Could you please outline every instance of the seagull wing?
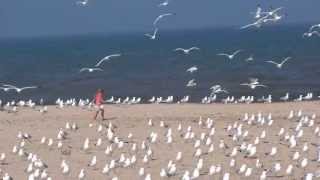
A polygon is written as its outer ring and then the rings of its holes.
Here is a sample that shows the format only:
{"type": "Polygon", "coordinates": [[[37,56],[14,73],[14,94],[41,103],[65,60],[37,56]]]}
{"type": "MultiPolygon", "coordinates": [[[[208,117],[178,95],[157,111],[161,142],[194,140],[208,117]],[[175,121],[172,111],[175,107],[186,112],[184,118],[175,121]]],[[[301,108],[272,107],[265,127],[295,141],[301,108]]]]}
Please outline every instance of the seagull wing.
{"type": "Polygon", "coordinates": [[[258,87],[268,87],[266,85],[260,84],[258,84],[254,86],[258,87]]]}
{"type": "Polygon", "coordinates": [[[148,37],[150,38],[153,37],[153,36],[147,33],[147,34],[144,35],[148,37]]]}
{"type": "Polygon", "coordinates": [[[17,87],[9,84],[4,84],[1,86],[3,86],[11,88],[15,88],[17,87]]]}
{"type": "Polygon", "coordinates": [[[34,86],[30,86],[28,87],[19,88],[22,90],[29,89],[34,89],[39,87],[34,86]]]}
{"type": "Polygon", "coordinates": [[[177,48],[173,51],[185,51],[185,49],[181,48],[177,48]]]}
{"type": "Polygon", "coordinates": [[[231,55],[224,53],[220,53],[216,55],[220,56],[224,56],[229,57],[231,55]]]}
{"type": "Polygon", "coordinates": [[[252,85],[252,83],[257,84],[258,82],[258,78],[249,78],[249,80],[251,83],[252,85]]]}
{"type": "Polygon", "coordinates": [[[112,57],[118,57],[122,55],[120,54],[113,54],[108,56],[107,56],[100,60],[95,66],[96,67],[100,66],[102,63],[102,62],[110,60],[112,57]]]}
{"type": "Polygon", "coordinates": [[[86,71],[90,68],[82,68],[81,67],[80,72],[86,71]]]}
{"type": "Polygon", "coordinates": [[[290,59],[292,58],[290,57],[288,57],[284,59],[281,63],[282,65],[290,59]]]}
{"type": "Polygon", "coordinates": [[[154,27],[156,25],[159,20],[167,16],[174,15],[171,13],[167,13],[165,14],[159,15],[155,20],[153,23],[154,27]]]}
{"type": "Polygon", "coordinates": [[[234,56],[241,52],[243,50],[238,50],[236,51],[231,55],[234,56]]]}
{"type": "Polygon", "coordinates": [[[93,68],[94,71],[104,71],[100,68],[93,68]]]}
{"type": "Polygon", "coordinates": [[[153,35],[154,36],[156,36],[158,31],[158,28],[155,28],[153,35]]]}
{"type": "Polygon", "coordinates": [[[243,83],[239,85],[245,86],[249,86],[252,85],[247,83],[243,83]]]}
{"type": "Polygon", "coordinates": [[[273,64],[278,65],[278,63],[273,61],[267,61],[265,62],[273,64]]]}
{"type": "Polygon", "coordinates": [[[255,22],[241,27],[240,29],[246,29],[252,26],[254,26],[258,27],[261,22],[260,18],[259,20],[255,22]]]}
{"type": "Polygon", "coordinates": [[[188,50],[190,51],[195,50],[200,50],[200,48],[196,47],[192,47],[188,50]]]}
{"type": "Polygon", "coordinates": [[[313,31],[314,28],[316,28],[320,27],[320,24],[314,24],[316,25],[312,25],[309,29],[309,32],[313,31]]]}
{"type": "Polygon", "coordinates": [[[281,10],[282,9],[284,8],[282,7],[278,7],[280,8],[277,8],[271,11],[273,13],[275,13],[281,10]]]}
{"type": "Polygon", "coordinates": [[[101,59],[95,66],[96,67],[100,66],[104,61],[109,60],[105,58],[101,59]]]}
{"type": "Polygon", "coordinates": [[[317,31],[313,31],[312,33],[318,35],[316,36],[320,37],[320,33],[317,31]]]}

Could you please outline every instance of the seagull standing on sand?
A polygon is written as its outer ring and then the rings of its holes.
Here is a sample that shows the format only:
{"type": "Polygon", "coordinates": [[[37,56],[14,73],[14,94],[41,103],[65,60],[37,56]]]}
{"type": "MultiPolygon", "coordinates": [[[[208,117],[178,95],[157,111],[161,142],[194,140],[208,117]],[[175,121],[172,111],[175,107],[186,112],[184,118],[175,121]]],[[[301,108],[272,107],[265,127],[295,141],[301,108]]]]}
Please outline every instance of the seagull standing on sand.
{"type": "Polygon", "coordinates": [[[234,57],[239,53],[243,51],[242,50],[238,50],[233,53],[232,54],[222,53],[216,54],[219,56],[224,56],[231,60],[235,58],[234,57]]]}
{"type": "Polygon", "coordinates": [[[291,59],[291,57],[287,57],[280,63],[279,63],[272,61],[267,61],[265,62],[270,63],[276,65],[277,68],[281,69],[286,62],[290,59],[291,59]]]}
{"type": "Polygon", "coordinates": [[[257,87],[268,87],[264,85],[259,83],[258,79],[256,78],[250,78],[249,81],[251,82],[247,83],[244,83],[239,85],[248,86],[252,89],[255,89],[257,87]]]}
{"type": "Polygon", "coordinates": [[[120,54],[111,54],[113,55],[109,55],[100,60],[95,66],[95,67],[99,67],[103,62],[111,60],[111,58],[116,57],[118,57],[122,55],[120,54]]]}
{"type": "Polygon", "coordinates": [[[158,22],[158,21],[167,16],[171,16],[175,14],[171,13],[165,13],[167,14],[162,14],[160,15],[154,20],[153,25],[156,26],[156,25],[158,22]]]}
{"type": "Polygon", "coordinates": [[[81,72],[87,71],[91,73],[95,71],[104,71],[100,68],[81,68],[80,71],[81,72]]]}
{"type": "Polygon", "coordinates": [[[198,70],[197,66],[193,66],[191,67],[186,70],[186,72],[190,72],[192,75],[192,73],[197,71],[198,70]]]}
{"type": "Polygon", "coordinates": [[[150,38],[151,40],[155,40],[157,36],[158,28],[155,28],[153,34],[152,35],[148,33],[144,35],[150,38]]]}
{"type": "Polygon", "coordinates": [[[181,51],[185,54],[189,54],[191,51],[196,50],[200,50],[200,48],[196,47],[192,47],[188,49],[178,48],[177,48],[173,51],[181,51]]]}

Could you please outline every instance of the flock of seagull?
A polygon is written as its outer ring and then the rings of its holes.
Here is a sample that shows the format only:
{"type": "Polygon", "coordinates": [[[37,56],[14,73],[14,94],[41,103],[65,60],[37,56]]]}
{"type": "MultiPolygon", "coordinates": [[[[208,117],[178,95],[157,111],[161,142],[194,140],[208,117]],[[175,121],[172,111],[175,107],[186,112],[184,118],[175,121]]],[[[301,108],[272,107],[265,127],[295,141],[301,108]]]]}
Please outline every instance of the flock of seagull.
{"type": "MultiPolygon", "coordinates": [[[[0,174],[3,174],[2,180],[13,180],[12,176],[2,170],[11,165],[10,160],[15,159],[25,165],[25,172],[28,180],[52,180],[55,175],[51,173],[57,165],[50,164],[36,152],[40,148],[51,153],[62,154],[62,159],[58,171],[66,179],[90,179],[90,172],[100,173],[108,179],[119,180],[122,172],[130,171],[134,173],[131,178],[148,180],[155,179],[165,179],[169,178],[185,180],[191,180],[207,178],[228,180],[233,179],[256,179],[263,180],[276,178],[281,179],[299,179],[310,180],[320,177],[320,171],[310,171],[309,167],[317,166],[320,161],[320,145],[317,140],[320,135],[320,128],[316,120],[316,114],[312,114],[291,110],[288,115],[284,117],[285,123],[279,117],[275,118],[271,113],[244,113],[242,117],[229,121],[224,121],[223,127],[218,126],[217,119],[200,117],[191,121],[168,121],[148,119],[139,126],[146,129],[143,133],[131,132],[138,129],[123,129],[120,134],[118,130],[123,124],[116,126],[109,121],[106,125],[102,122],[95,125],[89,122],[89,130],[83,125],[65,120],[65,126],[58,129],[56,137],[48,137],[44,136],[36,137],[28,132],[19,131],[11,152],[0,152],[0,174]],[[75,169],[72,162],[68,159],[71,153],[79,153],[88,157],[87,163],[82,163],[82,168],[75,169]],[[81,131],[90,131],[91,137],[80,138],[81,131]],[[71,142],[83,142],[82,147],[72,146],[71,142]],[[167,148],[166,157],[162,155],[164,148],[167,148]],[[32,151],[30,146],[39,146],[32,151]],[[155,170],[154,164],[161,166],[155,170]],[[158,171],[158,176],[153,172],[158,171]],[[284,155],[284,151],[290,153],[284,155]]],[[[91,108],[83,103],[79,107],[91,108]]],[[[75,102],[70,101],[70,106],[75,102]]]]}
{"type": "MultiPolygon", "coordinates": [[[[239,29],[256,28],[260,28],[267,24],[278,22],[284,18],[286,14],[281,12],[286,8],[281,7],[277,8],[272,8],[272,6],[269,10],[265,10],[258,4],[256,11],[252,12],[254,21],[253,23],[246,25],[239,29]]],[[[82,73],[87,72],[91,73],[96,72],[103,71],[102,67],[104,63],[107,63],[113,59],[123,55],[119,53],[109,55],[99,60],[95,65],[88,67],[82,67],[79,72],[82,73]]],[[[148,33],[144,35],[152,40],[156,40],[159,29],[159,24],[161,20],[177,14],[173,13],[164,13],[155,18],[152,24],[154,29],[153,33],[150,34],[148,33]]],[[[267,88],[268,86],[259,82],[258,78],[253,77],[249,77],[249,82],[245,82],[240,84],[240,86],[246,86],[253,90],[259,87],[267,88]]],[[[9,85],[3,85],[0,89],[6,92],[13,90],[19,93],[25,90],[38,88],[34,86],[19,88],[15,86],[9,85]]],[[[303,37],[310,37],[314,35],[320,36],[319,29],[320,31],[320,24],[316,24],[311,26],[307,32],[303,34],[303,37]]],[[[273,60],[266,61],[266,63],[273,64],[277,69],[282,69],[287,62],[293,58],[291,57],[286,57],[281,60],[277,61],[273,60]]],[[[218,53],[217,56],[225,57],[228,60],[235,60],[237,56],[245,50],[240,49],[233,52],[225,53],[218,53]]],[[[192,55],[192,52],[196,51],[200,51],[200,48],[195,46],[188,48],[177,48],[172,51],[184,53],[182,54],[186,55],[192,55]]],[[[196,79],[192,78],[186,82],[185,86],[188,88],[194,88],[199,85],[196,79]]],[[[194,65],[186,70],[187,73],[194,74],[199,70],[198,66],[194,65]]],[[[77,5],[84,6],[89,6],[89,0],[81,0],[76,2],[77,5]]],[[[228,94],[228,91],[215,92],[211,90],[210,94],[209,99],[216,99],[212,97],[219,93],[224,93],[228,94]]],[[[160,7],[165,7],[170,4],[171,0],[165,0],[158,5],[160,7]]],[[[245,61],[247,62],[251,62],[255,60],[255,59],[252,53],[245,61]]],[[[132,104],[136,104],[134,100],[132,104]]]]}

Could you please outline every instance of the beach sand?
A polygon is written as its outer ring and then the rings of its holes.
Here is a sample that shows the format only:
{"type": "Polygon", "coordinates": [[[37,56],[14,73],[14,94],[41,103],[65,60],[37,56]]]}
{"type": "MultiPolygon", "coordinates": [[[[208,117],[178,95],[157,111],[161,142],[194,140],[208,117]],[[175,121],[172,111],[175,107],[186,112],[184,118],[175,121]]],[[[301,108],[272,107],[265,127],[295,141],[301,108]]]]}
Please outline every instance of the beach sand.
{"type": "Polygon", "coordinates": [[[34,153],[48,165],[48,173],[54,180],[71,179],[78,179],[79,170],[84,168],[86,173],[86,179],[95,180],[110,179],[115,176],[121,179],[145,179],[138,175],[139,168],[144,166],[146,174],[150,172],[152,179],[160,179],[160,169],[167,167],[169,160],[175,160],[177,152],[182,151],[182,161],[176,162],[177,174],[169,179],[180,179],[185,170],[193,171],[199,158],[192,156],[195,152],[194,144],[195,140],[185,140],[180,135],[186,131],[188,126],[192,126],[192,131],[195,132],[195,139],[200,139],[201,132],[209,133],[210,129],[197,125],[201,115],[204,123],[208,117],[213,119],[216,132],[212,137],[215,149],[211,154],[205,154],[210,148],[202,143],[200,147],[204,153],[201,157],[204,162],[204,166],[201,170],[199,179],[222,179],[223,174],[228,171],[231,175],[231,179],[258,179],[264,169],[271,169],[275,162],[281,163],[282,169],[277,173],[271,173],[269,179],[299,179],[307,173],[315,173],[318,169],[319,163],[313,160],[317,158],[316,151],[319,137],[312,132],[320,123],[318,116],[313,127],[302,127],[304,134],[298,141],[296,148],[288,148],[288,142],[282,141],[277,135],[282,126],[291,136],[297,124],[298,117],[288,121],[289,110],[302,110],[303,114],[311,116],[314,112],[317,116],[320,112],[318,101],[310,102],[259,104],[232,104],[228,105],[220,104],[203,105],[199,104],[177,104],[167,105],[163,104],[135,105],[105,105],[105,114],[108,119],[103,121],[92,121],[93,111],[76,107],[67,107],[60,109],[54,106],[48,106],[48,112],[44,114],[29,108],[19,108],[17,113],[0,112],[0,153],[5,152],[7,156],[6,165],[0,165],[2,172],[8,172],[15,179],[20,180],[27,179],[26,169],[29,162],[24,158],[12,153],[13,146],[18,145],[20,141],[17,137],[19,131],[31,134],[32,138],[24,147],[25,151],[34,153]],[[236,168],[228,167],[231,157],[227,156],[238,143],[232,141],[232,137],[227,134],[226,127],[234,122],[243,123],[243,130],[249,130],[249,135],[244,141],[253,144],[256,136],[260,136],[262,131],[266,129],[266,137],[257,145],[257,154],[255,158],[246,158],[239,152],[235,158],[236,162],[236,168]],[[137,157],[137,163],[130,168],[119,167],[114,169],[107,175],[101,173],[103,167],[113,159],[119,159],[121,153],[124,153],[125,157],[130,157],[135,153],[137,157]],[[106,137],[106,127],[110,121],[115,126],[114,135],[127,142],[121,150],[114,146],[114,151],[110,156],[103,153],[110,143],[106,137]],[[274,122],[271,126],[249,125],[241,121],[245,113],[260,113],[266,116],[271,112],[274,122]],[[67,139],[63,141],[63,150],[70,150],[70,155],[64,155],[57,148],[57,135],[60,127],[64,129],[67,122],[71,123],[76,122],[79,128],[77,131],[65,130],[68,134],[67,139]],[[141,142],[147,139],[151,132],[158,133],[158,141],[153,144],[148,143],[153,151],[152,160],[147,163],[141,162],[146,151],[140,149],[141,142]],[[237,171],[244,162],[253,169],[253,174],[249,177],[237,174],[237,171]],[[222,165],[222,172],[213,176],[207,176],[210,165],[222,165]],[[70,167],[70,175],[62,175],[60,165],[62,160],[66,160],[70,167]],[[172,128],[174,141],[170,144],[166,144],[165,134],[168,128],[172,128]],[[54,138],[54,145],[50,148],[46,145],[40,144],[41,137],[54,138]],[[286,176],[285,171],[289,163],[294,163],[294,175],[286,176]],[[90,140],[90,149],[86,152],[82,151],[82,146],[87,136],[90,140]],[[264,154],[270,152],[272,146],[278,147],[278,152],[273,158],[264,154]],[[95,154],[98,160],[96,167],[88,167],[87,165],[95,154]],[[300,168],[300,162],[304,157],[309,159],[307,168],[300,168]],[[299,151],[301,155],[298,161],[291,160],[294,151],[299,151]],[[219,142],[222,138],[229,148],[219,149],[219,142]],[[102,138],[104,143],[99,147],[93,146],[98,138],[102,138]],[[138,146],[138,152],[129,151],[134,141],[138,146]],[[258,157],[263,164],[263,168],[256,168],[255,164],[258,157]],[[306,141],[310,149],[306,152],[302,152],[302,146],[306,141]],[[105,125],[102,132],[96,132],[99,124],[105,125]],[[153,119],[154,126],[148,126],[148,119],[153,119]],[[182,124],[182,132],[177,132],[178,123],[182,124]],[[167,127],[160,127],[160,121],[164,121],[167,127]],[[130,132],[134,135],[132,139],[126,138],[130,132]],[[89,123],[93,123],[93,127],[89,127],[89,123]]]}

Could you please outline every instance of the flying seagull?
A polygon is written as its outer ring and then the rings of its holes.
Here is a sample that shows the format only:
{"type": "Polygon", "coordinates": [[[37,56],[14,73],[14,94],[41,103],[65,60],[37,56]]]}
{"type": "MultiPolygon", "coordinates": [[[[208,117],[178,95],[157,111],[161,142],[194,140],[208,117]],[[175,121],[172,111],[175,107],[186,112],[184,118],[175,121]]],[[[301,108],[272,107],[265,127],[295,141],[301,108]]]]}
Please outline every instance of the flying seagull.
{"type": "Polygon", "coordinates": [[[1,87],[0,89],[4,90],[6,92],[10,90],[14,90],[18,93],[22,92],[23,90],[30,89],[35,89],[39,87],[35,86],[31,86],[19,88],[15,86],[11,85],[10,85],[4,84],[6,85],[2,85],[6,87],[1,87]]]}
{"type": "Polygon", "coordinates": [[[222,89],[221,85],[212,85],[214,86],[210,87],[211,92],[212,90],[211,94],[226,93],[228,93],[228,91],[227,91],[223,89],[222,89]]]}
{"type": "Polygon", "coordinates": [[[234,57],[239,53],[243,51],[242,50],[239,50],[235,51],[235,52],[231,54],[222,53],[216,54],[219,56],[224,56],[231,60],[235,58],[234,57]]]}
{"type": "Polygon", "coordinates": [[[195,87],[197,84],[195,80],[196,79],[193,79],[189,81],[188,82],[186,86],[189,87],[195,87]]]}
{"type": "Polygon", "coordinates": [[[197,66],[193,66],[189,68],[185,71],[188,72],[192,73],[197,71],[198,70],[197,66]]]}
{"type": "Polygon", "coordinates": [[[158,7],[162,7],[167,6],[169,5],[169,1],[171,0],[164,0],[163,2],[158,5],[158,7]]]}
{"type": "Polygon", "coordinates": [[[76,3],[77,5],[86,6],[87,5],[89,0],[84,0],[82,1],[77,1],[76,3]]]}
{"type": "Polygon", "coordinates": [[[185,54],[189,54],[191,51],[196,50],[200,50],[200,48],[196,47],[192,47],[188,49],[178,48],[177,48],[173,51],[181,51],[185,54]]]}
{"type": "Polygon", "coordinates": [[[116,57],[118,57],[122,55],[120,54],[111,54],[113,55],[109,55],[100,60],[95,66],[95,67],[99,67],[103,62],[111,60],[111,58],[116,57]]]}
{"type": "Polygon", "coordinates": [[[87,71],[91,73],[91,72],[98,71],[104,71],[100,68],[84,68],[80,69],[80,73],[81,72],[87,71]]]}
{"type": "Polygon", "coordinates": [[[291,57],[287,57],[280,63],[279,63],[272,61],[266,61],[266,62],[276,65],[277,68],[281,69],[286,62],[290,59],[291,59],[291,57]]]}
{"type": "Polygon", "coordinates": [[[147,33],[147,34],[144,35],[148,37],[152,40],[155,40],[157,35],[158,29],[159,28],[155,28],[155,29],[152,35],[147,33]]]}
{"type": "Polygon", "coordinates": [[[246,86],[247,86],[251,88],[251,89],[255,89],[257,87],[268,87],[264,85],[259,83],[258,79],[256,78],[250,78],[249,81],[251,82],[247,83],[243,83],[239,85],[246,86]]]}
{"type": "Polygon", "coordinates": [[[156,25],[160,19],[161,19],[167,16],[171,16],[175,14],[171,13],[165,13],[167,14],[162,14],[160,15],[154,20],[153,25],[156,26],[156,25]]]}
{"type": "Polygon", "coordinates": [[[255,56],[251,55],[249,57],[244,60],[247,62],[249,62],[254,61],[254,57],[255,56]]]}

